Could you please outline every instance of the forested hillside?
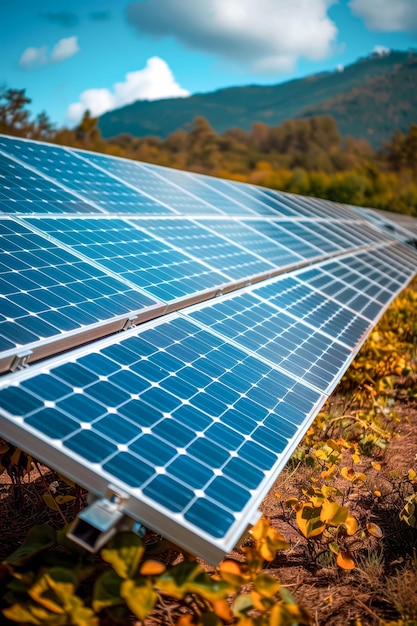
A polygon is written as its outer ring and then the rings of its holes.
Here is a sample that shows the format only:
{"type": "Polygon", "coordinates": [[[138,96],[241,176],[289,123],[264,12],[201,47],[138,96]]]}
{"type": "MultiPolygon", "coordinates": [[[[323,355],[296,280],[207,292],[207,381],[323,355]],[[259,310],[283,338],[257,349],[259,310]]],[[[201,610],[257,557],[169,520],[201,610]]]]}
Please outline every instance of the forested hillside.
{"type": "Polygon", "coordinates": [[[417,118],[417,99],[414,94],[417,81],[417,56],[411,52],[392,52],[386,55],[373,55],[337,71],[318,74],[272,86],[251,86],[222,89],[212,93],[198,94],[185,98],[177,98],[152,101],[140,101],[105,114],[99,119],[99,127],[104,137],[108,138],[124,133],[139,137],[154,135],[162,138],[179,129],[190,130],[195,117],[204,116],[216,132],[221,133],[235,126],[248,132],[254,123],[263,122],[272,126],[278,125],[289,119],[309,118],[316,115],[330,114],[335,120],[341,134],[366,139],[376,148],[381,147],[382,142],[389,139],[395,129],[405,132],[417,118]]]}
{"type": "Polygon", "coordinates": [[[108,140],[102,139],[96,120],[87,112],[78,126],[74,130],[53,128],[45,112],[32,121],[27,107],[31,102],[23,90],[10,90],[0,95],[0,132],[67,145],[129,158],[270,187],[296,193],[315,196],[341,202],[417,215],[417,124],[411,125],[405,134],[397,129],[380,150],[376,150],[364,139],[342,138],[334,119],[328,115],[288,121],[278,126],[269,126],[261,122],[255,123],[249,132],[234,128],[218,134],[204,117],[196,117],[189,131],[179,130],[162,139],[156,137],[136,138],[126,134],[108,140]]]}

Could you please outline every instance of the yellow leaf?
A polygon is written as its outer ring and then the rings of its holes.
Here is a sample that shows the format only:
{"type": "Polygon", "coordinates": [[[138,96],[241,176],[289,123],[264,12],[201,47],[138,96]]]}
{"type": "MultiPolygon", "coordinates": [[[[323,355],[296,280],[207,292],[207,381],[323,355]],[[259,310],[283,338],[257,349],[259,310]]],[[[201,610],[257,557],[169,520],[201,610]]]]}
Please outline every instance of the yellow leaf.
{"type": "Polygon", "coordinates": [[[381,528],[377,525],[373,523],[368,523],[366,526],[369,533],[371,535],[379,539],[383,538],[383,533],[381,528]]]}
{"type": "Polygon", "coordinates": [[[355,517],[349,514],[347,518],[344,523],[345,527],[346,527],[347,533],[349,536],[353,535],[357,532],[358,528],[358,523],[355,517]]]}
{"type": "Polygon", "coordinates": [[[132,578],[136,573],[143,554],[145,550],[142,540],[135,534],[131,532],[126,531],[117,533],[105,547],[101,551],[101,557],[107,562],[111,564],[113,568],[120,577],[124,579],[132,578]]]}
{"type": "Polygon", "coordinates": [[[326,469],[328,470],[323,470],[321,473],[321,477],[324,479],[333,478],[337,472],[337,466],[336,464],[332,464],[326,469]]]}
{"type": "Polygon", "coordinates": [[[371,462],[372,467],[377,471],[380,471],[381,469],[381,464],[378,462],[371,462]]]}
{"type": "Polygon", "coordinates": [[[320,514],[320,518],[322,522],[328,523],[332,525],[338,525],[345,522],[348,516],[348,509],[345,507],[340,505],[336,502],[332,502],[326,499],[322,506],[322,510],[320,514]]]}
{"type": "Polygon", "coordinates": [[[146,576],[156,576],[162,574],[166,570],[166,566],[162,563],[158,561],[149,559],[143,562],[140,567],[139,574],[146,576]]]}
{"type": "Polygon", "coordinates": [[[362,473],[357,473],[353,481],[354,483],[359,482],[365,482],[366,480],[366,475],[362,473]]]}
{"type": "Polygon", "coordinates": [[[236,562],[232,560],[228,559],[220,563],[219,568],[219,572],[222,580],[236,587],[238,587],[242,585],[246,582],[247,576],[242,570],[241,566],[236,562]]]}
{"type": "Polygon", "coordinates": [[[307,538],[318,536],[323,532],[326,526],[325,523],[320,520],[321,507],[313,507],[310,503],[306,503],[296,512],[296,520],[301,533],[307,538]]]}
{"type": "MultiPolygon", "coordinates": [[[[230,622],[233,618],[233,614],[227,600],[216,600],[212,602],[212,604],[214,613],[220,618],[226,622],[230,622]]],[[[178,621],[176,625],[178,626],[178,621]]]]}
{"type": "Polygon", "coordinates": [[[193,623],[193,616],[190,614],[185,614],[187,615],[183,615],[177,620],[176,625],[177,626],[191,626],[193,623]]]}
{"type": "Polygon", "coordinates": [[[331,439],[330,439],[325,443],[335,451],[340,452],[340,446],[335,440],[331,439]]]}
{"type": "Polygon", "coordinates": [[[143,622],[147,616],[152,610],[157,602],[158,596],[152,587],[152,583],[150,579],[141,579],[147,582],[135,581],[131,579],[127,579],[122,582],[120,589],[120,595],[125,601],[130,610],[143,622]]]}
{"type": "Polygon", "coordinates": [[[340,550],[338,554],[336,559],[337,565],[343,569],[347,570],[351,570],[355,568],[355,563],[352,554],[347,550],[340,550]]]}
{"type": "Polygon", "coordinates": [[[381,497],[382,494],[381,493],[379,490],[375,490],[374,493],[375,496],[377,497],[381,497]]]}
{"type": "Polygon", "coordinates": [[[408,472],[407,476],[410,481],[414,481],[417,477],[417,473],[412,469],[411,468],[408,472]]]}
{"type": "Polygon", "coordinates": [[[292,507],[293,508],[298,505],[299,500],[295,497],[291,497],[293,498],[290,498],[285,501],[285,505],[288,507],[292,507]]]}
{"type": "Polygon", "coordinates": [[[342,477],[350,481],[353,481],[356,475],[353,469],[352,468],[344,467],[343,467],[340,472],[342,477]]]}

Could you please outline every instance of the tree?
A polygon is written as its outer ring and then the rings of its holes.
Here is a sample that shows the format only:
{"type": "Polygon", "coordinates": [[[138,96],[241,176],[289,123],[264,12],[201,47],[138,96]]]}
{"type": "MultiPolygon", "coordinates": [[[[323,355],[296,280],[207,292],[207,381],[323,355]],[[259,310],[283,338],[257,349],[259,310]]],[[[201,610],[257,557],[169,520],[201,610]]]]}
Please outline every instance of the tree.
{"type": "Polygon", "coordinates": [[[97,126],[98,121],[99,117],[93,117],[88,109],[87,109],[84,114],[82,119],[78,126],[75,129],[77,140],[88,146],[93,148],[100,149],[102,142],[101,135],[100,131],[97,126]]]}
{"type": "Polygon", "coordinates": [[[31,124],[29,120],[29,111],[24,107],[32,102],[25,94],[25,89],[10,89],[4,90],[0,94],[0,132],[13,135],[26,136],[31,129],[31,124]]]}
{"type": "Polygon", "coordinates": [[[44,139],[46,140],[51,139],[54,134],[55,130],[54,126],[51,122],[46,112],[42,111],[36,118],[33,127],[32,138],[37,139],[44,139]]]}

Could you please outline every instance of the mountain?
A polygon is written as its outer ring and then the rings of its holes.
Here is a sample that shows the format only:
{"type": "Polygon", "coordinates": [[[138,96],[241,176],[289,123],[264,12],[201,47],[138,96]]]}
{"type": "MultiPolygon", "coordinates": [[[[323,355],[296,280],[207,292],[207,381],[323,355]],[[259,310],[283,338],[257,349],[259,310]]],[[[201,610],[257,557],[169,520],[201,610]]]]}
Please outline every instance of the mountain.
{"type": "Polygon", "coordinates": [[[406,132],[411,124],[417,122],[417,51],[394,51],[384,55],[373,55],[359,60],[341,71],[328,72],[312,75],[273,86],[258,86],[232,87],[208,93],[196,94],[187,98],[175,98],[152,101],[137,101],[129,105],[109,112],[100,117],[99,127],[105,139],[125,132],[138,137],[152,135],[164,138],[179,128],[190,130],[194,117],[203,116],[219,134],[235,126],[248,131],[254,122],[263,122],[271,126],[279,125],[286,119],[299,119],[323,114],[332,115],[335,119],[341,134],[366,139],[375,147],[379,147],[384,140],[388,140],[396,129],[406,132]]]}

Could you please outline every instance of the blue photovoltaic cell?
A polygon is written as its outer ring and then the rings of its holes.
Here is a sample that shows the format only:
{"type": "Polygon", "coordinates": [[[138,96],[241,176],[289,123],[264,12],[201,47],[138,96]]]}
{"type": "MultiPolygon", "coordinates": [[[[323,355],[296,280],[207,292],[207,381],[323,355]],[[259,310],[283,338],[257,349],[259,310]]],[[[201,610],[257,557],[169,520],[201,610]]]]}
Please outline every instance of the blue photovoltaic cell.
{"type": "Polygon", "coordinates": [[[352,238],[352,241],[356,247],[360,246],[362,244],[366,245],[379,244],[384,241],[389,241],[383,234],[379,234],[372,226],[364,222],[357,221],[357,222],[348,224],[344,223],[343,226],[343,233],[352,238]]]}
{"type": "Polygon", "coordinates": [[[247,209],[249,209],[242,214],[247,215],[272,215],[274,214],[267,205],[255,199],[255,197],[247,194],[242,190],[242,186],[235,182],[234,181],[221,179],[206,175],[198,174],[194,174],[195,178],[225,195],[247,209]]]}
{"type": "MultiPolygon", "coordinates": [[[[322,232],[320,234],[320,224],[314,221],[307,221],[303,220],[289,225],[287,221],[286,227],[295,235],[299,237],[309,244],[316,247],[319,250],[326,255],[339,251],[340,251],[340,247],[335,243],[331,237],[327,236],[322,232]]],[[[284,226],[281,222],[280,225],[284,226]]]]}
{"type": "Polygon", "coordinates": [[[134,290],[44,238],[10,219],[0,219],[0,231],[2,246],[0,257],[0,353],[5,351],[58,335],[63,332],[82,328],[91,324],[155,304],[155,300],[134,290]]]}
{"type": "MultiPolygon", "coordinates": [[[[256,229],[251,228],[251,221],[244,222],[240,220],[230,220],[226,221],[218,219],[211,219],[198,222],[208,227],[221,236],[226,237],[231,241],[262,258],[268,264],[263,271],[267,270],[273,265],[275,269],[282,268],[299,263],[301,259],[299,255],[293,252],[279,243],[276,230],[272,233],[275,237],[271,237],[256,229]]],[[[267,230],[268,221],[264,219],[265,225],[265,230],[267,230]]]]}
{"type": "Polygon", "coordinates": [[[298,275],[299,279],[307,282],[338,302],[361,314],[371,321],[378,317],[384,307],[400,289],[402,284],[406,284],[413,274],[412,270],[402,274],[401,278],[396,279],[389,277],[392,273],[396,274],[388,260],[383,261],[378,259],[377,252],[373,251],[345,257],[341,261],[337,260],[325,262],[318,268],[301,271],[298,275]]]}
{"type": "Polygon", "coordinates": [[[300,215],[305,215],[306,217],[329,218],[352,218],[350,212],[343,210],[341,206],[335,203],[296,194],[292,194],[274,190],[269,190],[265,189],[265,191],[273,197],[279,199],[282,203],[287,204],[295,209],[300,211],[300,215]]]}
{"type": "Polygon", "coordinates": [[[249,185],[242,185],[243,190],[266,204],[272,209],[272,213],[274,217],[300,217],[300,212],[299,207],[295,207],[291,206],[291,203],[281,201],[277,195],[270,190],[260,187],[256,187],[249,185]],[[271,194],[266,192],[271,191],[271,194]]]}
{"type": "Polygon", "coordinates": [[[96,208],[78,198],[52,182],[0,153],[0,212],[13,214],[22,213],[65,213],[86,212],[91,213],[98,212],[96,208]]]}
{"type": "MultiPolygon", "coordinates": [[[[283,208],[282,213],[283,216],[289,216],[293,215],[299,217],[316,217],[318,213],[308,206],[305,202],[298,200],[298,197],[292,194],[284,194],[268,188],[260,188],[262,192],[277,204],[277,209],[279,206],[288,208],[286,212],[283,208]]],[[[281,213],[281,209],[277,210],[281,213]]]]}
{"type": "Polygon", "coordinates": [[[55,146],[22,141],[0,136],[0,148],[24,162],[29,164],[40,172],[53,178],[69,189],[75,191],[91,202],[108,212],[131,212],[158,213],[165,214],[170,213],[168,208],[152,200],[138,191],[127,186],[92,165],[69,150],[55,146]]]}
{"type": "MultiPolygon", "coordinates": [[[[382,249],[377,249],[375,252],[375,257],[380,259],[383,258],[385,262],[388,262],[391,267],[402,270],[402,277],[414,275],[417,263],[417,250],[414,248],[402,245],[397,245],[395,246],[386,246],[382,249]]],[[[359,258],[361,259],[361,254],[359,254],[359,258]]]]}
{"type": "Polygon", "coordinates": [[[151,167],[145,168],[142,164],[124,159],[113,158],[97,154],[75,151],[79,155],[96,165],[108,171],[122,180],[132,185],[137,189],[169,207],[179,214],[221,214],[215,207],[204,202],[158,175],[151,167]]]}
{"type": "Polygon", "coordinates": [[[297,276],[290,276],[271,281],[252,290],[253,294],[264,299],[270,304],[276,306],[282,310],[316,329],[345,344],[352,349],[356,347],[358,342],[369,328],[369,321],[353,311],[330,299],[320,292],[314,289],[310,285],[300,282],[297,276]]]}
{"type": "Polygon", "coordinates": [[[42,438],[50,440],[56,449],[64,453],[76,455],[70,463],[95,467],[96,472],[119,482],[128,493],[134,488],[133,497],[150,502],[164,517],[169,536],[170,515],[178,514],[197,534],[203,532],[214,538],[224,538],[236,522],[240,513],[257,494],[257,490],[264,484],[321,396],[317,392],[189,321],[178,317],[114,339],[71,362],[49,366],[47,371],[31,376],[31,372],[17,385],[0,389],[0,403],[4,410],[23,419],[22,428],[30,427],[42,438]],[[121,379],[129,375],[128,385],[121,379]]]}
{"type": "Polygon", "coordinates": [[[161,178],[166,179],[198,198],[203,200],[223,213],[233,215],[239,214],[247,215],[248,211],[244,206],[218,191],[214,188],[207,185],[190,173],[168,168],[161,167],[156,165],[142,164],[148,171],[154,171],[161,176],[161,178]]]}
{"type": "MultiPolygon", "coordinates": [[[[280,214],[276,207],[279,207],[285,211],[285,207],[282,205],[278,205],[278,203],[263,193],[260,188],[252,185],[235,181],[224,181],[233,188],[233,194],[239,194],[235,196],[238,198],[242,197],[241,202],[256,212],[259,216],[266,216],[275,217],[280,214]]],[[[295,212],[289,209],[285,214],[286,215],[296,216],[295,212]]]]}
{"type": "MultiPolygon", "coordinates": [[[[277,310],[266,302],[260,301],[250,293],[241,295],[237,295],[197,309],[189,314],[192,319],[206,325],[226,338],[235,341],[245,349],[252,351],[257,355],[266,359],[272,364],[281,368],[291,375],[301,378],[321,391],[326,393],[335,380],[335,372],[341,371],[351,358],[351,350],[283,312],[277,310]]],[[[279,281],[275,286],[279,290],[279,281]]]]}
{"type": "MultiPolygon", "coordinates": [[[[220,220],[216,222],[212,220],[198,222],[184,219],[166,220],[162,221],[156,220],[137,221],[132,219],[131,222],[140,226],[176,247],[181,249],[195,258],[206,263],[215,269],[234,280],[249,277],[264,272],[270,272],[274,266],[268,261],[254,255],[251,251],[258,252],[254,247],[240,247],[242,243],[238,236],[229,240],[220,235],[228,236],[230,227],[235,231],[249,230],[237,223],[231,225],[229,221],[220,220]]],[[[295,258],[287,254],[290,262],[295,258]]],[[[253,233],[254,240],[257,234],[253,233]]]]}
{"type": "Polygon", "coordinates": [[[250,220],[250,227],[259,231],[259,232],[276,240],[281,245],[298,255],[303,259],[312,259],[321,256],[320,250],[315,246],[311,245],[305,237],[305,231],[300,232],[296,223],[287,221],[271,222],[266,225],[265,221],[257,220],[250,220]]]}
{"type": "Polygon", "coordinates": [[[167,243],[160,241],[124,220],[115,218],[79,219],[64,219],[54,218],[29,221],[61,242],[99,264],[104,268],[144,290],[152,296],[162,301],[167,302],[224,284],[229,280],[227,276],[221,274],[173,248],[167,243]]]}

